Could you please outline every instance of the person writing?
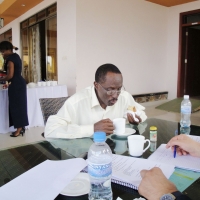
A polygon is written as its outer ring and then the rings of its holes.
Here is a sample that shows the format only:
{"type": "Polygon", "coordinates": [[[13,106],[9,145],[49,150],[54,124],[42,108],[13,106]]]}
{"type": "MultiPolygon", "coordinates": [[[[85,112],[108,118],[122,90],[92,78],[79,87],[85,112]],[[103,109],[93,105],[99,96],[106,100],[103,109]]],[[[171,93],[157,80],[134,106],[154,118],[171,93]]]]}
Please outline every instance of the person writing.
{"type": "Polygon", "coordinates": [[[0,78],[0,81],[9,81],[8,88],[9,110],[9,114],[10,126],[15,126],[13,127],[17,129],[13,134],[9,135],[12,137],[16,137],[20,135],[24,136],[23,135],[25,131],[24,127],[28,125],[27,104],[26,88],[26,84],[24,79],[21,75],[22,69],[22,65],[21,60],[18,54],[14,53],[13,52],[13,46],[10,42],[6,41],[2,41],[1,43],[0,41],[0,52],[2,55],[5,61],[4,69],[7,73],[7,75],[2,78],[0,78]]]}
{"type": "MultiPolygon", "coordinates": [[[[142,179],[138,190],[140,194],[149,200],[175,200],[173,199],[180,200],[189,200],[190,198],[178,191],[175,185],[166,178],[162,172],[160,168],[155,167],[150,170],[143,170],[140,172],[142,179]]],[[[175,145],[178,147],[176,148],[178,154],[183,156],[189,154],[192,156],[196,157],[200,157],[200,143],[197,142],[192,139],[188,136],[183,134],[174,137],[167,143],[166,148],[171,148],[173,152],[175,145]]]]}
{"type": "Polygon", "coordinates": [[[123,79],[122,75],[120,71],[115,65],[111,64],[105,64],[100,66],[97,70],[95,74],[95,81],[93,86],[85,88],[84,90],[78,92],[69,98],[58,112],[57,114],[49,117],[46,124],[45,131],[45,138],[77,138],[88,137],[92,136],[94,132],[99,130],[103,131],[108,135],[113,133],[114,128],[112,120],[116,118],[123,117],[129,106],[134,106],[138,112],[140,110],[140,116],[136,116],[136,121],[131,114],[127,114],[127,119],[130,124],[137,124],[146,120],[147,117],[144,111],[146,109],[136,102],[131,95],[123,89],[123,79]]]}

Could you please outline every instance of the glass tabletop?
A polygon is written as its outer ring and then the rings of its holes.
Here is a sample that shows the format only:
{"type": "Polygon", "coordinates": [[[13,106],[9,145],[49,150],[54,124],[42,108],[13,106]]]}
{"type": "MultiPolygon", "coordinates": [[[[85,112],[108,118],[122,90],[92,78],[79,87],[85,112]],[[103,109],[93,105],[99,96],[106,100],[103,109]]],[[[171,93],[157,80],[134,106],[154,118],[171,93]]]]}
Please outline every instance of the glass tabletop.
{"type": "MultiPolygon", "coordinates": [[[[75,139],[71,140],[63,139],[50,139],[32,144],[29,144],[17,147],[6,149],[0,151],[0,187],[16,177],[30,169],[39,164],[47,159],[52,160],[62,160],[79,157],[87,158],[87,153],[89,148],[93,143],[92,138],[83,138],[79,139],[75,139]]],[[[157,141],[156,146],[159,147],[163,143],[167,143],[174,135],[175,130],[178,130],[179,133],[185,132],[187,134],[196,135],[200,135],[200,127],[192,125],[189,130],[184,130],[180,129],[179,123],[154,118],[150,118],[143,123],[138,126],[130,127],[136,130],[136,134],[140,134],[144,135],[146,139],[149,139],[150,134],[149,130],[150,126],[157,126],[157,141]]],[[[124,155],[129,156],[127,142],[127,137],[119,137],[115,135],[108,136],[106,141],[111,148],[112,152],[116,154],[124,155]]],[[[139,198],[140,196],[137,191],[124,186],[112,183],[113,199],[119,197],[125,200],[132,200],[135,198],[139,198]]],[[[199,189],[200,183],[199,179],[184,191],[191,199],[200,199],[200,193],[199,189]]],[[[87,195],[76,197],[69,197],[61,195],[56,196],[56,200],[69,199],[88,199],[87,195]]],[[[149,149],[143,154],[142,158],[148,158],[152,153],[149,149]]]]}

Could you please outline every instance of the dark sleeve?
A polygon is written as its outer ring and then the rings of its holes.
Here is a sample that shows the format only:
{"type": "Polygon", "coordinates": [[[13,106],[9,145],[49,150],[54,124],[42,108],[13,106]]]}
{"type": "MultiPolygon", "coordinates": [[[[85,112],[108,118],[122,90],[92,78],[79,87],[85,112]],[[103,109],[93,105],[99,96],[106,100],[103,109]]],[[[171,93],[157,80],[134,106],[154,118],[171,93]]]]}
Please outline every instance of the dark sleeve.
{"type": "Polygon", "coordinates": [[[21,64],[21,60],[18,54],[14,53],[12,55],[8,57],[7,61],[10,61],[14,63],[14,64],[18,63],[21,64]]]}
{"type": "Polygon", "coordinates": [[[174,191],[176,192],[172,192],[172,196],[173,194],[176,198],[176,200],[191,200],[189,197],[183,194],[179,191],[174,191]]]}
{"type": "Polygon", "coordinates": [[[189,197],[183,194],[177,197],[176,196],[176,200],[191,200],[189,197]]]}

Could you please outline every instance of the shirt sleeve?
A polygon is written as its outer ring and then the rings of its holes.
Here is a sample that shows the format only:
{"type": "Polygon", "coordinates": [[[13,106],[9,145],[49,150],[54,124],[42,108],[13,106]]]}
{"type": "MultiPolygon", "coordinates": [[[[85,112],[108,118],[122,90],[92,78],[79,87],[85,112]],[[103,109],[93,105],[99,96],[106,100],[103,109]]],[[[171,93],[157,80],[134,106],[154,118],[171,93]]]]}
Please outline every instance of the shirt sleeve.
{"type": "Polygon", "coordinates": [[[189,197],[183,194],[180,196],[176,197],[176,200],[191,200],[189,197]]]}
{"type": "Polygon", "coordinates": [[[53,115],[48,118],[45,128],[45,137],[48,138],[60,138],[71,139],[78,138],[89,137],[93,135],[94,130],[94,126],[93,124],[89,125],[79,125],[74,123],[74,119],[76,118],[76,112],[73,106],[74,105],[71,105],[69,101],[66,101],[65,103],[56,115],[53,115]]]}

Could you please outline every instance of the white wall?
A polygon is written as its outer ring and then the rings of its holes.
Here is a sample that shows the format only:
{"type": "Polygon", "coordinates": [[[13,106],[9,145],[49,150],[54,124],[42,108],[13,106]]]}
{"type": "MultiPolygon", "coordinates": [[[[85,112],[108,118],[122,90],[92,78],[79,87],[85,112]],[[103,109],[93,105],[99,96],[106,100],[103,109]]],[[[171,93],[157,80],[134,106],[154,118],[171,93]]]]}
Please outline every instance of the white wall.
{"type": "Polygon", "coordinates": [[[88,0],[77,1],[77,88],[78,90],[93,83],[94,79],[94,74],[96,70],[101,64],[108,63],[112,63],[119,67],[123,74],[124,80],[124,85],[127,91],[133,94],[137,94],[153,92],[158,92],[167,90],[164,79],[165,78],[166,62],[167,18],[167,8],[159,5],[139,0],[102,0],[100,1],[88,0]]]}
{"type": "Polygon", "coordinates": [[[58,58],[58,79],[60,84],[67,84],[68,92],[70,96],[76,92],[76,1],[74,0],[59,0],[57,3],[57,38],[58,50],[57,54],[58,58]]]}
{"type": "MultiPolygon", "coordinates": [[[[112,63],[118,66],[123,73],[125,89],[133,94],[147,93],[165,91],[169,91],[169,98],[175,98],[177,91],[178,52],[179,22],[179,13],[200,8],[200,3],[199,1],[169,8],[145,1],[137,0],[79,0],[60,0],[57,1],[58,59],[58,79],[60,84],[67,84],[70,96],[76,91],[92,84],[94,80],[94,74],[98,66],[105,63],[112,63]]],[[[0,34],[4,32],[12,27],[13,35],[13,45],[20,47],[20,23],[32,15],[54,3],[57,0],[46,0],[41,3],[0,30],[0,34]]]]}

